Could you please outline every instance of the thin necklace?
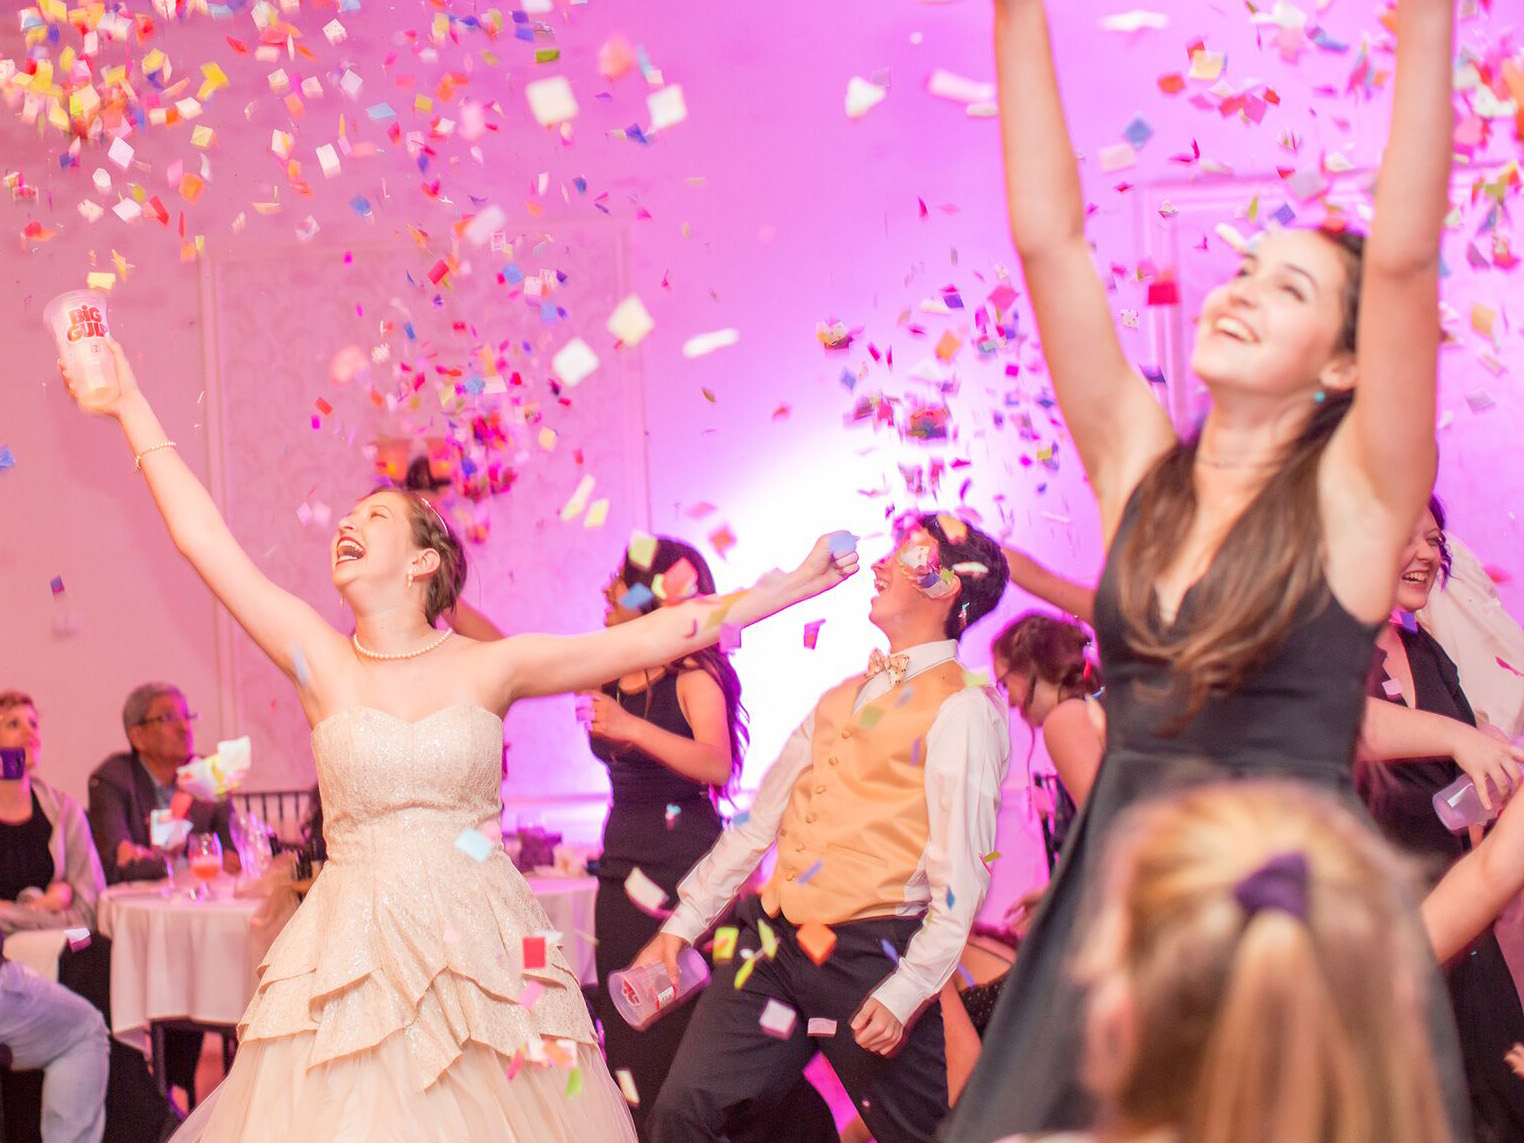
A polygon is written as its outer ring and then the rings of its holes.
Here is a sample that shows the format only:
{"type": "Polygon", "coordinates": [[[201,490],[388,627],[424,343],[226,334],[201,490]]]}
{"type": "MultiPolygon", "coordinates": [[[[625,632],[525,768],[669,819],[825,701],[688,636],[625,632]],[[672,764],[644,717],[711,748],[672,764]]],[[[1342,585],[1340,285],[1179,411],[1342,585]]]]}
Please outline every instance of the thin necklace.
{"type": "Polygon", "coordinates": [[[411,659],[428,653],[442,645],[454,631],[447,627],[436,640],[422,647],[407,652],[397,653],[381,653],[370,650],[361,644],[356,633],[352,637],[352,643],[357,652],[364,657],[375,660],[394,661],[411,659]]]}
{"type": "Polygon", "coordinates": [[[1280,462],[1278,459],[1274,460],[1248,461],[1241,460],[1237,461],[1219,460],[1205,457],[1198,452],[1196,456],[1196,462],[1210,468],[1221,469],[1264,468],[1277,466],[1280,462]]]}

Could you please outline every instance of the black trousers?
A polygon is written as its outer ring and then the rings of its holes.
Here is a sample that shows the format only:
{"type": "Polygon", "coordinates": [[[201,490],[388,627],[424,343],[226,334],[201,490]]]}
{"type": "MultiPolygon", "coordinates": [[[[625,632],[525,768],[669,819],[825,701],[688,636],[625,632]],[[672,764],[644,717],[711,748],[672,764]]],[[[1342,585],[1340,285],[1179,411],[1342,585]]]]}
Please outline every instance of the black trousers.
{"type": "MultiPolygon", "coordinates": [[[[726,1125],[739,1109],[784,1099],[817,1049],[827,1057],[878,1143],[928,1143],[948,1110],[945,1053],[940,1007],[935,1001],[912,1025],[896,1055],[886,1058],[859,1048],[849,1024],[866,998],[894,969],[883,945],[885,941],[899,956],[921,924],[920,919],[881,919],[836,925],[837,946],[823,965],[817,967],[798,946],[793,926],[781,917],[766,919],[780,941],[774,959],[759,959],[741,990],[733,984],[743,960],[739,952],[729,966],[717,966],[713,980],[699,997],[693,1019],[647,1123],[654,1143],[727,1143],[726,1125]],[[779,1040],[762,1029],[759,1021],[770,998],[798,1013],[790,1037],[779,1040]],[[808,1037],[806,1027],[811,1017],[836,1021],[835,1035],[808,1037]]],[[[761,943],[756,923],[764,914],[755,898],[743,904],[736,920],[742,930],[738,950],[757,950],[761,943]]]]}

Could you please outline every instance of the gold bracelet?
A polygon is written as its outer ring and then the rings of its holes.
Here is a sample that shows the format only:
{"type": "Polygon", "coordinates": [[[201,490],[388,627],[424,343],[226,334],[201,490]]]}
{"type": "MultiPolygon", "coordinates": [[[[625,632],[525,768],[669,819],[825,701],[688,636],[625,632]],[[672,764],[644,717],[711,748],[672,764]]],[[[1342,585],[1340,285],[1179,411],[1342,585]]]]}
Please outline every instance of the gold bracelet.
{"type": "Polygon", "coordinates": [[[176,442],[167,440],[151,446],[136,454],[135,459],[135,468],[140,474],[142,471],[142,461],[145,457],[154,452],[165,449],[177,447],[176,442]]]}

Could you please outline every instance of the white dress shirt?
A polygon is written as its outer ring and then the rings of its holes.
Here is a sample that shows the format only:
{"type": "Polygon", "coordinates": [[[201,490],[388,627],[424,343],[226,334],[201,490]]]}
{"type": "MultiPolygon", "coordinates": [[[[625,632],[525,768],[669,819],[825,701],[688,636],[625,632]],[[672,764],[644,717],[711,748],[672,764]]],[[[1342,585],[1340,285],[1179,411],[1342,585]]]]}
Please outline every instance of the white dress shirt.
{"type": "MultiPolygon", "coordinates": [[[[924,766],[929,836],[916,872],[907,884],[899,916],[925,916],[893,973],[872,994],[903,1024],[938,993],[956,969],[990,879],[984,858],[993,848],[1000,793],[1010,752],[1006,711],[985,688],[969,687],[944,701],[927,735],[924,766]]],[[[661,929],[692,943],[715,922],[773,844],[795,783],[813,764],[813,711],[788,739],[777,761],[765,775],[749,814],[729,828],[679,885],[679,904],[661,929]]],[[[956,642],[946,639],[909,648],[906,680],[955,658],[956,642]]],[[[892,689],[886,671],[869,680],[857,696],[855,711],[892,689]]]]}

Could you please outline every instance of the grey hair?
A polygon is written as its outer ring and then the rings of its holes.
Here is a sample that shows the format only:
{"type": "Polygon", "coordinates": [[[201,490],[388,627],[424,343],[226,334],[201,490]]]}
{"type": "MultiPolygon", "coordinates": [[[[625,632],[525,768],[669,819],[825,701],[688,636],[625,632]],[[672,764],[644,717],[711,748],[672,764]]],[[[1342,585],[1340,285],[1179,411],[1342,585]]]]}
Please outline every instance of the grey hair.
{"type": "Polygon", "coordinates": [[[123,706],[122,717],[124,731],[129,731],[134,727],[142,725],[153,702],[160,697],[172,696],[184,699],[184,693],[175,685],[159,682],[150,682],[138,686],[128,696],[123,706]]]}

